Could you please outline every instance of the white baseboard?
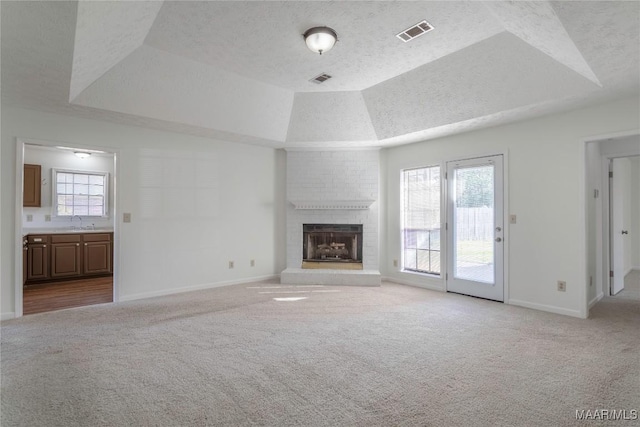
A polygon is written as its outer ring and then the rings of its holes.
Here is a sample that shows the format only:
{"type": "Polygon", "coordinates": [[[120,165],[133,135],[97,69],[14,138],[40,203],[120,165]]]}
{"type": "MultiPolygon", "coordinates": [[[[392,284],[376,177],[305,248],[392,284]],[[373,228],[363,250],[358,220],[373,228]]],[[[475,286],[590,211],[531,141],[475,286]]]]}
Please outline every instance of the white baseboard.
{"type": "Polygon", "coordinates": [[[623,275],[623,277],[625,277],[635,269],[634,267],[631,267],[627,269],[623,275]]]}
{"type": "Polygon", "coordinates": [[[549,312],[557,314],[565,315],[573,317],[584,318],[581,314],[579,310],[573,310],[555,306],[533,303],[525,301],[519,300],[510,299],[505,303],[512,305],[543,311],[549,312]]]}
{"type": "Polygon", "coordinates": [[[6,312],[0,314],[0,321],[7,320],[15,318],[15,312],[6,312]]]}
{"type": "Polygon", "coordinates": [[[421,282],[411,280],[403,279],[392,277],[382,277],[382,281],[390,282],[410,286],[417,287],[430,290],[445,292],[445,288],[441,286],[433,285],[421,282]]]}
{"type": "Polygon", "coordinates": [[[121,302],[136,300],[169,295],[186,292],[209,289],[232,285],[257,282],[279,278],[278,274],[273,275],[261,276],[235,280],[203,284],[185,287],[174,288],[128,295],[122,296],[118,299],[121,302]]]}
{"type": "Polygon", "coordinates": [[[588,307],[590,309],[598,302],[604,297],[604,293],[601,292],[589,302],[588,307]]]}

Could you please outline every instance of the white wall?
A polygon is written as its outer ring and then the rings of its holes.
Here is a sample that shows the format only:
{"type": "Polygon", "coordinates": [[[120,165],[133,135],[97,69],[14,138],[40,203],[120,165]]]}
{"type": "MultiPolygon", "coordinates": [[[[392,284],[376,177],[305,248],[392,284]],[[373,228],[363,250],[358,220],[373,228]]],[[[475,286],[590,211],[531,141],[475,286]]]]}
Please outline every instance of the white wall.
{"type": "MultiPolygon", "coordinates": [[[[113,227],[114,197],[113,187],[114,159],[112,154],[96,154],[83,159],[77,157],[69,150],[55,149],[26,144],[24,152],[24,163],[41,165],[42,184],[41,189],[41,207],[23,207],[23,228],[52,228],[70,226],[70,218],[57,218],[53,216],[52,197],[52,168],[80,171],[107,172],[109,175],[108,218],[93,217],[84,219],[84,225],[95,224],[96,227],[113,227]],[[50,215],[52,220],[50,223],[45,220],[45,215],[50,215]],[[32,215],[32,221],[27,223],[27,215],[32,215]]],[[[76,219],[74,224],[78,227],[79,223],[76,219]]]]}
{"type": "Polygon", "coordinates": [[[394,148],[385,149],[387,189],[386,236],[387,258],[380,263],[383,275],[397,280],[444,289],[444,281],[431,279],[402,272],[392,266],[393,259],[400,259],[400,209],[400,171],[406,168],[437,164],[448,159],[470,157],[504,152],[508,152],[508,194],[509,212],[517,215],[518,223],[509,226],[507,287],[510,303],[576,316],[584,315],[585,291],[588,279],[585,263],[585,230],[580,220],[584,215],[585,205],[583,188],[585,173],[584,140],[590,137],[640,128],[638,98],[630,98],[610,103],[560,114],[394,148]],[[557,292],[556,283],[559,279],[567,282],[567,292],[557,292]]]}
{"type": "Polygon", "coordinates": [[[204,138],[14,108],[4,106],[2,110],[1,181],[2,196],[1,221],[1,266],[0,305],[4,318],[14,312],[15,256],[15,181],[16,137],[55,141],[63,145],[110,148],[117,154],[117,209],[119,213],[115,226],[120,230],[120,253],[116,260],[119,271],[120,298],[127,299],[275,275],[284,267],[284,245],[279,238],[286,232],[276,214],[283,199],[284,185],[276,166],[282,164],[281,154],[274,149],[222,142],[204,138]],[[124,225],[121,220],[121,212],[132,212],[132,222],[124,225]],[[235,269],[228,269],[229,260],[235,261],[235,269]],[[255,259],[256,267],[250,267],[250,259],[255,259]]]}

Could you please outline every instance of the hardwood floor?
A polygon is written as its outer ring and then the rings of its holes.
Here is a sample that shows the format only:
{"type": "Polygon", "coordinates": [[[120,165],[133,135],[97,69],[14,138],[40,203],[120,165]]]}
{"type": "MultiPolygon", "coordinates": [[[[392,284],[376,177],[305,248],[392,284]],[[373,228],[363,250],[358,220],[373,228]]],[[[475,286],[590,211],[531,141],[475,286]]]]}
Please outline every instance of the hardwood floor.
{"type": "Polygon", "coordinates": [[[23,293],[23,315],[39,313],[67,308],[111,302],[113,301],[113,276],[95,278],[30,285],[25,285],[23,293]]]}

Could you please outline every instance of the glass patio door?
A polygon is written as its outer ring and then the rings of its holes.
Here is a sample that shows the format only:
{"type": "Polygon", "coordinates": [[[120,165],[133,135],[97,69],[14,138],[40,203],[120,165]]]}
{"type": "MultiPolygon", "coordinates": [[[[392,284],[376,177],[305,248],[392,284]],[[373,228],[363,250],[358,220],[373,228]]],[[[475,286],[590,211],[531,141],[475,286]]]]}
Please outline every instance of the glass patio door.
{"type": "Polygon", "coordinates": [[[447,239],[448,243],[447,284],[447,291],[454,292],[499,301],[504,301],[503,266],[503,235],[503,160],[502,155],[447,162],[447,239]]]}

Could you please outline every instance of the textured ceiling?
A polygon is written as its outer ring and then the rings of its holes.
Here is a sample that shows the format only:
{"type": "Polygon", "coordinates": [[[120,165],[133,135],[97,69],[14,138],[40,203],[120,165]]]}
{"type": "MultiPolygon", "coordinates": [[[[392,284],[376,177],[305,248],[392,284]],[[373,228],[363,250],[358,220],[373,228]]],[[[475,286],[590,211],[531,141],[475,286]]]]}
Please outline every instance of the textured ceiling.
{"type": "Polygon", "coordinates": [[[150,46],[296,92],[362,90],[504,31],[499,22],[479,2],[321,2],[209,2],[165,3],[145,42],[150,46]],[[301,35],[309,28],[323,25],[333,28],[338,32],[339,41],[332,51],[321,56],[312,54],[306,49],[301,35]],[[437,30],[410,43],[403,43],[394,35],[424,19],[428,20],[437,30]],[[323,72],[327,72],[335,78],[321,85],[314,84],[308,80],[323,72]]]}
{"type": "Polygon", "coordinates": [[[640,3],[616,1],[526,2],[499,1],[325,2],[318,1],[284,2],[152,1],[0,2],[2,21],[2,100],[5,104],[224,139],[279,147],[312,146],[385,146],[406,143],[497,124],[638,93],[640,82],[640,3]],[[308,27],[328,25],[337,30],[339,41],[333,50],[319,57],[307,50],[301,36],[308,27]],[[408,43],[400,42],[394,35],[425,18],[436,29],[408,43]],[[320,86],[307,81],[323,71],[334,77],[320,86]]]}

